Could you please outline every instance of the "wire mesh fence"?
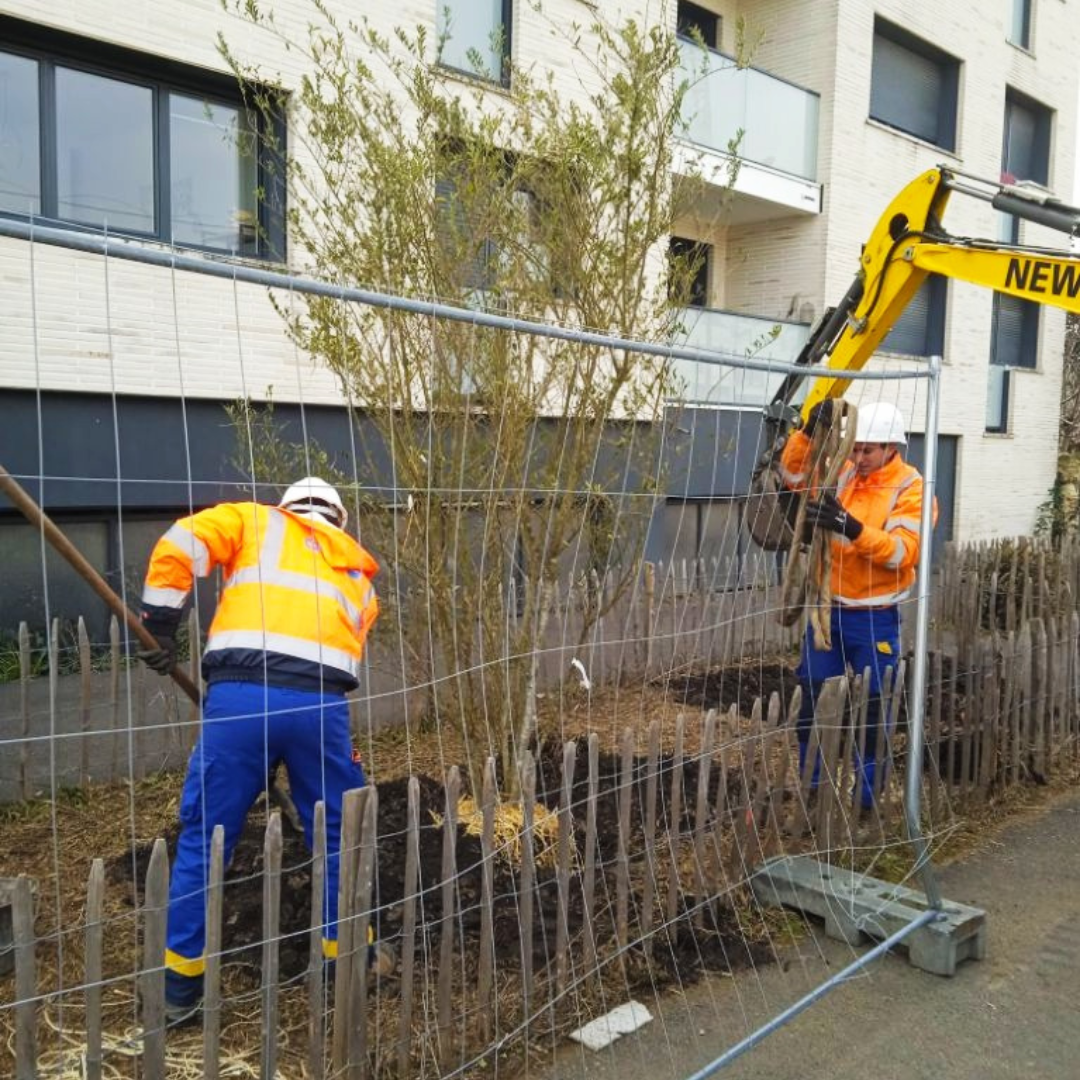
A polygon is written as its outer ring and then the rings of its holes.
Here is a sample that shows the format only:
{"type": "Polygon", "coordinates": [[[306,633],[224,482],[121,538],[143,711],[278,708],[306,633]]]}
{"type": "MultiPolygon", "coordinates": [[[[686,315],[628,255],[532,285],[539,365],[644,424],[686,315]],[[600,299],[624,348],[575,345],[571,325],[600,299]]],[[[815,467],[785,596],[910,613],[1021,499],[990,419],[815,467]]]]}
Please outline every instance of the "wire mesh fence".
{"type": "MultiPolygon", "coordinates": [[[[374,581],[382,604],[350,702],[351,737],[371,783],[349,799],[341,844],[337,962],[323,963],[328,833],[323,815],[296,824],[288,811],[296,778],[277,772],[227,866],[216,844],[204,880],[207,930],[202,1030],[165,1030],[163,959],[183,766],[201,731],[199,709],[135,661],[129,632],[86,598],[34,528],[18,532],[10,640],[0,692],[0,787],[11,932],[0,1004],[6,1051],[16,1075],[455,1075],[520,1064],[613,1005],[720,971],[753,971],[775,959],[794,931],[753,894],[754,869],[772,853],[805,853],[866,869],[892,863],[907,881],[901,780],[910,763],[903,664],[887,688],[878,786],[864,807],[855,764],[866,741],[866,691],[859,671],[818,701],[813,753],[800,764],[794,663],[801,630],[777,620],[783,559],[754,547],[741,517],[749,472],[763,447],[759,413],[790,366],[781,359],[711,354],[670,341],[644,342],[401,298],[317,287],[374,371],[395,345],[369,319],[376,302],[405,320],[420,362],[381,418],[356,406],[349,379],[312,378],[286,337],[270,342],[256,290],[269,287],[286,308],[307,282],[230,268],[229,343],[215,359],[221,387],[249,389],[271,363],[292,362],[295,388],[225,401],[186,390],[189,266],[179,257],[143,269],[164,319],[135,319],[141,295],[109,288],[95,318],[111,342],[123,326],[170,354],[178,380],[160,411],[137,415],[111,348],[92,388],[105,404],[99,439],[57,464],[55,401],[37,394],[38,450],[8,469],[85,546],[130,608],[153,543],[173,520],[225,499],[275,504],[283,486],[303,473],[322,472],[343,492],[352,531],[382,565],[374,581]],[[613,369],[631,357],[657,393],[587,400],[557,393],[586,363],[613,369]],[[531,399],[497,387],[494,371],[539,379],[558,352],[563,374],[531,399]],[[368,929],[397,955],[392,971],[368,976],[368,929]],[[717,389],[707,404],[686,396],[689,374],[717,389]]],[[[931,839],[972,799],[1062,765],[1076,742],[1074,614],[1046,600],[1076,574],[1073,549],[1031,549],[1022,569],[986,551],[974,586],[967,548],[946,558],[930,662],[927,763],[931,839]],[[972,600],[1009,621],[971,641],[972,600]]],[[[179,655],[196,677],[224,577],[198,587],[179,655]]],[[[895,400],[913,422],[922,370],[877,371],[858,384],[863,400],[895,400]]],[[[104,278],[120,274],[87,238],[77,265],[104,278]]],[[[47,355],[54,332],[39,303],[34,355],[47,355]]]]}

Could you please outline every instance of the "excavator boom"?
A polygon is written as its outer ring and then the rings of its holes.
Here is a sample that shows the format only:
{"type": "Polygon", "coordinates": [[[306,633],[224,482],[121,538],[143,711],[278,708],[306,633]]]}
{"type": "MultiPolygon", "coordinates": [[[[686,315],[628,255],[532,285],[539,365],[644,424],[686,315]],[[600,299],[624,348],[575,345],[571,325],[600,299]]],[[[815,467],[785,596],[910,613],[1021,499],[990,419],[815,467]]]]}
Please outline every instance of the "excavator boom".
{"type": "MultiPolygon", "coordinates": [[[[1080,210],[1020,187],[996,185],[940,167],[920,175],[897,194],[877,223],[863,249],[858,274],[839,306],[825,313],[795,362],[801,365],[823,364],[838,374],[817,377],[801,406],[804,416],[822,399],[841,396],[850,382],[841,372],[860,370],[872,356],[930,272],[979,285],[1014,296],[1080,313],[1080,257],[1065,251],[1053,251],[951,236],[941,224],[950,196],[957,191],[985,200],[997,209],[1075,236],[1080,234],[1080,210]]],[[[779,389],[767,414],[773,421],[792,414],[789,406],[805,376],[789,374],[779,389]]]]}

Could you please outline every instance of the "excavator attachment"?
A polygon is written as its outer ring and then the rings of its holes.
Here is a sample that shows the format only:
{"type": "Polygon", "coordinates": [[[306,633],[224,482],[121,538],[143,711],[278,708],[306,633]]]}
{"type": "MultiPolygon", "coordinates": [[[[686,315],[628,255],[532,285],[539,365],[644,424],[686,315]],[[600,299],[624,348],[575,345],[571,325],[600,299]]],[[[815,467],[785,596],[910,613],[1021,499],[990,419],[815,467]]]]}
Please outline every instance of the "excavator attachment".
{"type": "Polygon", "coordinates": [[[815,368],[813,383],[798,407],[795,402],[810,373],[791,373],[784,380],[764,414],[766,449],[754,470],[747,507],[747,525],[756,544],[771,551],[787,549],[792,539],[779,463],[786,437],[821,400],[842,396],[851,381],[843,373],[860,370],[872,356],[930,273],[978,284],[1006,294],[1080,313],[1080,255],[1066,251],[952,236],[941,223],[951,194],[961,193],[989,203],[998,210],[1075,237],[1080,235],[1080,210],[1056,200],[1042,189],[1023,184],[999,184],[940,166],[912,180],[894,197],[863,246],[858,272],[841,301],[819,319],[795,362],[799,367],[815,368]]]}

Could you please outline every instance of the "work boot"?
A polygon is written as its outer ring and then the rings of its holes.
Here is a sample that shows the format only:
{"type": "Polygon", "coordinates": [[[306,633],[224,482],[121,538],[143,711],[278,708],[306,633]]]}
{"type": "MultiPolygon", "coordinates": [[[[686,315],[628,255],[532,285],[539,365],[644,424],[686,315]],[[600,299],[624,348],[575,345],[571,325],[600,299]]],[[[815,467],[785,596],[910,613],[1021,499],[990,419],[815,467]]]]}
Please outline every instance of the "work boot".
{"type": "MultiPolygon", "coordinates": [[[[396,955],[392,947],[382,942],[370,943],[367,950],[367,968],[369,980],[385,978],[394,974],[397,964],[396,955]]],[[[333,984],[336,977],[336,959],[326,959],[324,963],[325,980],[328,986],[333,984]]]]}
{"type": "Polygon", "coordinates": [[[397,964],[396,955],[392,947],[382,942],[378,942],[368,946],[368,967],[369,975],[379,978],[385,978],[390,976],[395,972],[397,964]]]}
{"type": "Polygon", "coordinates": [[[196,1001],[189,1004],[179,1004],[165,1001],[165,1025],[167,1029],[181,1028],[193,1025],[201,1019],[203,1001],[201,997],[196,1001]]]}
{"type": "Polygon", "coordinates": [[[187,977],[171,970],[165,970],[165,1024],[167,1028],[176,1028],[189,1025],[197,1021],[201,1015],[203,1000],[203,976],[187,977]]]}

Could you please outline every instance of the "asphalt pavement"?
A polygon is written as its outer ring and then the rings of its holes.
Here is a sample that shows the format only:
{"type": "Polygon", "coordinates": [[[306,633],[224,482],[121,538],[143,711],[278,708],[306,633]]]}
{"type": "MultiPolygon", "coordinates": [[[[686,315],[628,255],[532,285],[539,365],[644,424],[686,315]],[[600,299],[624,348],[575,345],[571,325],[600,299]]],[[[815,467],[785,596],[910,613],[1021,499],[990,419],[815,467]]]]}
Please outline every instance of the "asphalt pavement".
{"type": "MultiPolygon", "coordinates": [[[[1072,790],[1000,828],[975,853],[939,871],[944,898],[983,908],[988,914],[988,953],[984,961],[965,960],[952,979],[931,975],[910,966],[902,949],[882,957],[715,1074],[723,1080],[893,1080],[1009,1080],[1020,1077],[1047,1080],[1080,1080],[1080,791],[1072,790]]],[[[826,939],[819,923],[811,922],[809,936],[778,951],[778,962],[731,978],[715,978],[661,998],[638,997],[654,1015],[652,1022],[597,1053],[567,1042],[545,1066],[529,1070],[539,1080],[687,1080],[868,949],[826,939]]]]}

